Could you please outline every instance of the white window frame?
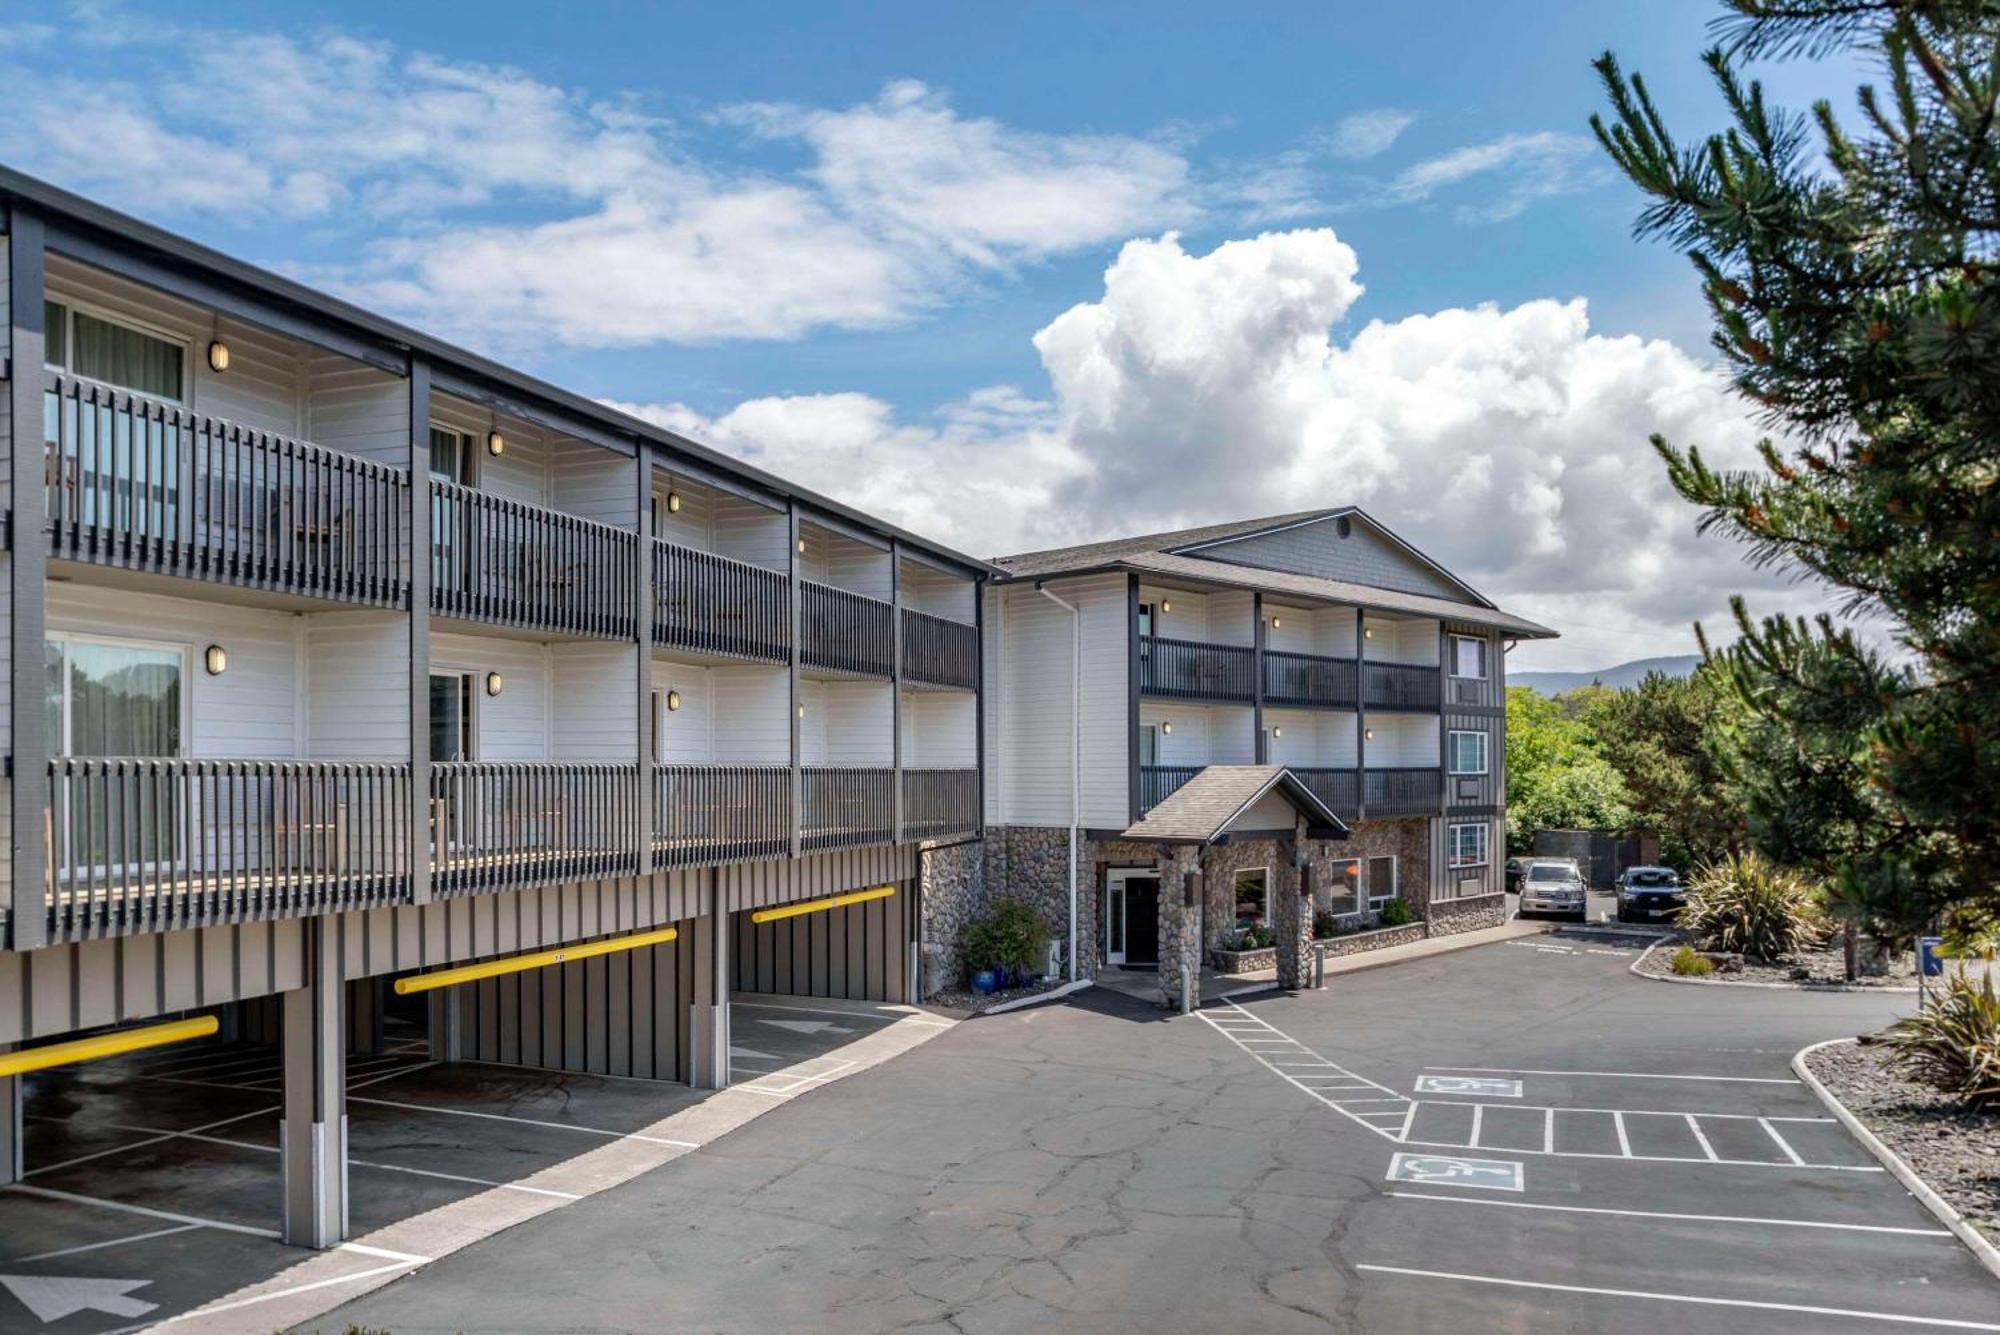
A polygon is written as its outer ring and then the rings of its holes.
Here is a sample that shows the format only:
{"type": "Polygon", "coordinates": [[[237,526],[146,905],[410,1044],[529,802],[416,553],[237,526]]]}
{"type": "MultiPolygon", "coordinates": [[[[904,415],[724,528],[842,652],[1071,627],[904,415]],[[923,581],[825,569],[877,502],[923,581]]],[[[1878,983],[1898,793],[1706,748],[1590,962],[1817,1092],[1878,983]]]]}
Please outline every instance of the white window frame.
{"type": "Polygon", "coordinates": [[[1400,870],[1398,856],[1394,854],[1375,855],[1362,859],[1365,878],[1363,888],[1368,909],[1378,909],[1390,901],[1399,897],[1400,887],[1400,870]],[[1374,863],[1385,859],[1391,863],[1391,886],[1387,894],[1378,894],[1371,875],[1366,875],[1365,871],[1374,863]]]}
{"type": "Polygon", "coordinates": [[[1259,918],[1268,928],[1273,923],[1272,908],[1273,897],[1271,868],[1267,865],[1239,867],[1231,873],[1231,929],[1234,930],[1237,922],[1236,905],[1240,898],[1237,892],[1238,877],[1250,872],[1260,872],[1263,876],[1263,911],[1259,918]]]}
{"type": "MultiPolygon", "coordinates": [[[[50,643],[83,643],[111,647],[175,653],[181,659],[179,701],[180,723],[179,750],[175,758],[186,758],[193,725],[193,701],[192,684],[194,646],[188,642],[105,635],[50,628],[45,631],[44,640],[50,643]]],[[[60,737],[50,740],[50,754],[61,757],[69,756],[72,742],[72,702],[65,650],[65,667],[60,718],[60,737]]]]}
{"type": "Polygon", "coordinates": [[[1491,826],[1485,822],[1452,823],[1448,828],[1448,866],[1453,870],[1490,866],[1491,826]],[[1477,856],[1473,858],[1461,857],[1459,835],[1464,830],[1477,831],[1477,856]]]}
{"type": "Polygon", "coordinates": [[[1336,917],[1351,917],[1365,911],[1369,903],[1365,878],[1366,859],[1361,857],[1343,857],[1330,861],[1327,865],[1329,884],[1335,883],[1337,870],[1343,866],[1351,864],[1355,870],[1354,880],[1355,890],[1354,907],[1347,909],[1328,909],[1336,917]]]}
{"type": "Polygon", "coordinates": [[[1484,776],[1490,772],[1490,745],[1489,734],[1483,730],[1471,729],[1467,730],[1449,730],[1447,754],[1450,766],[1449,773],[1455,776],[1484,776]],[[1473,769],[1459,768],[1458,740],[1462,737],[1473,737],[1479,740],[1479,766],[1473,769]]]}
{"type": "MultiPolygon", "coordinates": [[[[79,301],[57,292],[45,295],[45,300],[64,309],[63,363],[45,362],[46,367],[68,374],[81,374],[73,370],[75,358],[75,318],[78,313],[178,347],[182,354],[180,391],[167,401],[186,407],[191,406],[194,369],[192,339],[160,327],[107,309],[88,300],[79,301]]],[[[108,381],[99,381],[141,396],[153,397],[149,391],[108,381]]]]}
{"type": "Polygon", "coordinates": [[[1465,680],[1486,680],[1489,675],[1489,642],[1483,637],[1452,634],[1450,638],[1450,656],[1449,671],[1453,678],[1465,680]],[[1478,646],[1480,670],[1476,675],[1459,672],[1458,647],[1462,642],[1478,646]]]}

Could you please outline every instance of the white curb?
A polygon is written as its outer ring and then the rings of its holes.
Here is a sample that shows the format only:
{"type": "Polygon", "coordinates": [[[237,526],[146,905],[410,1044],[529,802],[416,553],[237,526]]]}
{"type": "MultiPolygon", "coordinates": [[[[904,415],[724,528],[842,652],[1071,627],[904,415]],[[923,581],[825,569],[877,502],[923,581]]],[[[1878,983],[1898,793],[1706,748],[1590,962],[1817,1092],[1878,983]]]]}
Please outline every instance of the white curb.
{"type": "Polygon", "coordinates": [[[975,1017],[994,1015],[1063,998],[1094,985],[1094,979],[1078,979],[1051,990],[1009,1000],[983,1009],[975,1013],[975,1017]]]}
{"type": "Polygon", "coordinates": [[[1891,984],[1866,986],[1843,983],[1804,983],[1693,977],[1645,972],[1640,967],[1646,958],[1662,946],[1681,943],[1663,939],[1647,947],[1628,967],[1629,972],[1648,981],[1708,987],[1724,987],[1826,994],[1857,994],[1918,995],[1917,987],[1891,984]]]}
{"type": "Polygon", "coordinates": [[[1820,1099],[1836,1117],[1898,1180],[1908,1191],[1961,1240],[1988,1271],[2000,1279],[2000,1251],[1918,1175],[1913,1168],[1862,1123],[1809,1069],[1806,1058],[1819,1049],[1843,1043],[1854,1043],[1854,1039],[1832,1039],[1805,1047],[1793,1056],[1790,1064],[1795,1073],[1820,1099]]]}

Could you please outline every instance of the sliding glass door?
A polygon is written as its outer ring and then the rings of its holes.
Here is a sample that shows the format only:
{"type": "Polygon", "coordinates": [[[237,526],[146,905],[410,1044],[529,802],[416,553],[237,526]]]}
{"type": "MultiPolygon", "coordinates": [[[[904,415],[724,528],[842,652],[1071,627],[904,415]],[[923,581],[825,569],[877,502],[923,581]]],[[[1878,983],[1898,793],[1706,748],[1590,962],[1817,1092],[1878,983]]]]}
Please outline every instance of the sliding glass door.
{"type": "MultiPolygon", "coordinates": [[[[61,636],[49,638],[46,648],[47,720],[52,752],[65,757],[180,757],[183,745],[186,650],[180,646],[61,636]]],[[[158,862],[175,852],[172,841],[179,827],[177,787],[124,786],[116,782],[84,784],[71,780],[59,783],[51,801],[61,817],[52,817],[52,832],[58,841],[57,866],[103,873],[113,868],[158,862]]]]}

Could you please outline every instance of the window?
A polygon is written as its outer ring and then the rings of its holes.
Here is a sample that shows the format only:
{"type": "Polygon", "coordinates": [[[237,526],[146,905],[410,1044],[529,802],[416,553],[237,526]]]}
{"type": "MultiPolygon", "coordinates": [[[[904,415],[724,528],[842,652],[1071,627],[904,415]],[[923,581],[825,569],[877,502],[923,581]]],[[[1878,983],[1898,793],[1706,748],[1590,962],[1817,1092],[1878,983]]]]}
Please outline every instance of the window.
{"type": "Polygon", "coordinates": [[[49,366],[151,396],[178,402],[183,398],[187,345],[53,301],[45,302],[45,360],[49,366]]]}
{"type": "MultiPolygon", "coordinates": [[[[464,591],[472,588],[470,541],[460,533],[463,509],[459,497],[433,493],[431,503],[432,583],[437,589],[464,591]]],[[[474,454],[470,438],[456,431],[432,426],[429,432],[429,476],[436,481],[466,486],[471,485],[474,454]]]]}
{"type": "Polygon", "coordinates": [[[1157,766],[1160,762],[1158,756],[1159,731],[1157,725],[1149,725],[1141,726],[1139,734],[1139,762],[1142,768],[1157,766]]]}
{"type": "Polygon", "coordinates": [[[430,758],[435,762],[467,761],[473,759],[473,724],[474,678],[472,673],[433,671],[429,678],[430,758]]]}
{"type": "Polygon", "coordinates": [[[1482,731],[1450,731],[1449,736],[1449,748],[1450,772],[1457,775],[1485,775],[1488,767],[1488,735],[1482,731]]]}
{"type": "Polygon", "coordinates": [[[1489,827],[1482,823],[1456,824],[1450,826],[1450,865],[1455,868],[1486,865],[1488,858],[1489,827]]]}
{"type": "MultiPolygon", "coordinates": [[[[55,635],[46,640],[47,726],[51,749],[59,755],[98,757],[179,757],[183,739],[187,649],[183,646],[55,635]]],[[[180,825],[178,792],[171,784],[145,798],[120,783],[101,785],[79,780],[58,783],[52,796],[62,809],[54,818],[61,846],[57,855],[59,873],[156,862],[172,851],[180,825]]]]}
{"type": "Polygon", "coordinates": [[[1486,651],[1488,642],[1481,638],[1453,635],[1451,639],[1451,675],[1461,678],[1484,679],[1487,675],[1486,651]]]}
{"type": "Polygon", "coordinates": [[[1151,636],[1154,632],[1154,604],[1147,602],[1140,602],[1137,609],[1138,633],[1142,636],[1151,636]]]}
{"type": "Polygon", "coordinates": [[[1357,860],[1345,860],[1329,864],[1325,900],[1327,910],[1337,915],[1358,913],[1361,907],[1360,888],[1361,863],[1357,860]]]}
{"type": "Polygon", "coordinates": [[[1270,921],[1270,902],[1268,869],[1263,868],[1237,870],[1234,876],[1235,924],[1238,930],[1267,925],[1270,921]]]}
{"type": "Polygon", "coordinates": [[[1397,875],[1397,859],[1393,856],[1377,856],[1369,859],[1367,869],[1367,890],[1370,908],[1379,907],[1398,895],[1397,875]]]}

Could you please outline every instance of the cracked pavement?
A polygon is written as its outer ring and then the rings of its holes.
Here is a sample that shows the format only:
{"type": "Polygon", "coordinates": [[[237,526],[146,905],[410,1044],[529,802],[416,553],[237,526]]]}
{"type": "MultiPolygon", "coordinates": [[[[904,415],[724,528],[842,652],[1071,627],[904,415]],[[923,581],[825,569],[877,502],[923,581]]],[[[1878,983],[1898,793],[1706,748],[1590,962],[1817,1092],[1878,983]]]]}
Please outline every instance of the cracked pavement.
{"type": "MultiPolygon", "coordinates": [[[[2000,1288],[1959,1248],[1920,1234],[1936,1224],[1883,1175],[1551,1158],[1528,1161],[1528,1200],[1552,1213],[1397,1200],[1384,1188],[1392,1144],[1277,1079],[1208,1026],[1096,990],[1057,1004],[973,1021],[881,1067],[810,1094],[645,1177],[499,1235],[333,1312],[310,1329],[421,1331],[1206,1331],[1807,1331],[1883,1329],[1883,1322],[1790,1310],[1820,1304],[1931,1323],[2000,1321],[2000,1288]],[[1892,1234],[1602,1217],[1604,1211],[1883,1221],[1892,1234]],[[1696,1297],[1673,1300],[1472,1284],[1356,1268],[1367,1264],[1696,1297]]],[[[1323,992],[1249,999],[1245,1008],[1318,1050],[1404,1092],[1426,1064],[1727,1074],[1739,1085],[1681,1081],[1662,1095],[1626,1081],[1528,1081],[1566,1105],[1622,1099],[1719,1110],[1733,1097],[1755,1113],[1817,1111],[1805,1091],[1787,1087],[1785,1061],[1798,1045],[1883,1024],[1895,1004],[1886,998],[1726,992],[1651,984],[1626,973],[1627,956],[1594,952],[1552,957],[1503,943],[1340,979],[1323,992]]]]}

